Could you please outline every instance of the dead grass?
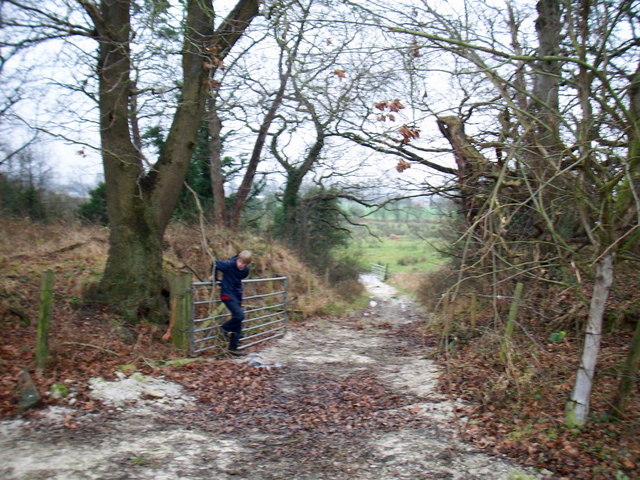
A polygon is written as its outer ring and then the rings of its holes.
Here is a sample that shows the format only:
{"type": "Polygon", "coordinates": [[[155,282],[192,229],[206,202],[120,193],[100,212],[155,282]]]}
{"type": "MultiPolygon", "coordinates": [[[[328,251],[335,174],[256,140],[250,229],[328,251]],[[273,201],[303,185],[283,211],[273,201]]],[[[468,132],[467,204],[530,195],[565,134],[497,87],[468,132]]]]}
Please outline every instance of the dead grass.
{"type": "MultiPolygon", "coordinates": [[[[1,289],[2,303],[6,307],[7,299],[15,298],[14,306],[21,309],[32,319],[34,311],[31,307],[40,277],[45,270],[53,270],[56,274],[56,286],[70,296],[60,300],[78,304],[83,293],[90,284],[98,280],[105,264],[108,251],[108,233],[105,228],[73,224],[38,224],[22,219],[3,219],[0,223],[0,258],[3,280],[1,289]],[[30,285],[25,290],[25,283],[30,285]]],[[[306,316],[320,313],[341,297],[324,283],[323,278],[317,276],[298,258],[277,242],[267,242],[257,237],[244,234],[232,236],[227,232],[202,231],[196,226],[177,223],[170,226],[165,237],[165,267],[167,271],[186,271],[193,274],[195,280],[205,281],[210,278],[213,258],[229,258],[243,249],[251,250],[254,255],[252,278],[264,278],[286,275],[289,279],[289,294],[295,310],[306,316]]]]}
{"type": "MultiPolygon", "coordinates": [[[[108,254],[108,231],[103,228],[74,224],[38,224],[26,220],[5,218],[0,221],[0,326],[4,333],[0,341],[0,416],[16,414],[17,400],[15,390],[17,379],[23,368],[33,373],[40,284],[43,272],[50,270],[55,273],[54,304],[50,337],[50,362],[46,375],[33,377],[40,391],[45,393],[50,385],[71,378],[112,375],[119,365],[132,364],[143,370],[149,368],[147,360],[169,359],[181,355],[159,339],[167,326],[143,324],[128,327],[101,306],[84,304],[83,295],[87,288],[99,281],[108,254]]],[[[253,277],[289,276],[289,297],[295,318],[302,319],[334,309],[340,297],[317,277],[297,258],[276,242],[266,242],[254,236],[240,235],[230,237],[223,232],[201,231],[197,227],[174,223],[167,231],[164,256],[166,270],[191,272],[195,280],[209,279],[212,258],[228,258],[244,248],[254,251],[253,277]]]]}
{"type": "Polygon", "coordinates": [[[190,271],[198,279],[204,281],[210,277],[213,258],[227,259],[245,249],[253,252],[252,278],[269,278],[283,276],[288,277],[289,297],[292,310],[304,317],[315,315],[323,312],[334,302],[340,302],[340,296],[325,284],[322,277],[315,275],[299,258],[278,242],[265,240],[257,236],[246,234],[234,234],[222,231],[201,231],[198,227],[181,224],[175,224],[170,227],[166,235],[167,247],[164,258],[171,269],[190,271]]]}
{"type": "Polygon", "coordinates": [[[426,275],[422,273],[408,272],[393,273],[388,280],[389,283],[397,287],[402,291],[407,292],[415,296],[415,295],[420,289],[426,275]]]}
{"type": "Polygon", "coordinates": [[[0,256],[11,259],[33,257],[45,257],[67,252],[72,252],[79,260],[83,260],[87,257],[103,254],[106,248],[107,234],[106,229],[101,227],[77,225],[65,223],[36,224],[26,219],[9,219],[3,218],[0,222],[0,256]]]}

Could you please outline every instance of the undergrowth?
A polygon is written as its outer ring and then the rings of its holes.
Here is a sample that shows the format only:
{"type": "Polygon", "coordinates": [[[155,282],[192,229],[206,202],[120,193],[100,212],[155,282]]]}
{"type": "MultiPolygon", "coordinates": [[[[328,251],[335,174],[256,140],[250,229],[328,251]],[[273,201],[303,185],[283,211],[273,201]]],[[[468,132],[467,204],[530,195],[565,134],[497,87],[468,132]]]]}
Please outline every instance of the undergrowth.
{"type": "MultiPolygon", "coordinates": [[[[421,333],[424,342],[433,348],[430,355],[446,367],[446,374],[441,379],[440,390],[464,402],[457,412],[464,422],[463,438],[488,451],[511,456],[524,463],[556,472],[557,478],[576,479],[640,479],[640,442],[636,433],[640,422],[640,397],[637,386],[624,419],[615,421],[609,414],[612,399],[618,386],[620,369],[627,356],[637,318],[632,315],[638,300],[638,273],[632,269],[619,271],[608,305],[608,319],[603,337],[591,399],[589,424],[581,430],[564,427],[564,407],[571,393],[582,348],[582,332],[587,308],[581,300],[559,289],[528,285],[518,311],[516,329],[509,342],[505,342],[503,330],[511,302],[510,298],[495,299],[486,293],[486,285],[465,286],[464,294],[448,302],[442,296],[458,279],[452,271],[446,269],[414,281],[414,293],[434,314],[421,333]],[[472,292],[477,295],[472,305],[472,292]]],[[[585,285],[585,299],[589,287],[585,285]]]]}
{"type": "MultiPolygon", "coordinates": [[[[21,219],[3,219],[0,223],[0,326],[3,332],[0,342],[0,417],[19,414],[17,388],[19,377],[28,372],[43,397],[42,404],[55,403],[55,399],[46,395],[52,385],[86,380],[93,376],[111,378],[120,365],[133,365],[140,371],[150,371],[155,360],[170,360],[184,355],[160,339],[168,326],[142,322],[136,325],[126,324],[102,306],[85,302],[84,293],[99,281],[108,254],[108,233],[105,228],[64,223],[41,224],[21,219]],[[55,275],[54,296],[49,343],[48,365],[43,373],[36,372],[34,358],[41,278],[45,271],[53,271],[55,275]]],[[[340,282],[339,290],[330,288],[323,277],[315,274],[298,258],[276,242],[266,242],[252,235],[228,235],[223,232],[203,232],[196,226],[178,223],[170,226],[165,237],[164,265],[167,272],[189,272],[195,281],[209,279],[213,258],[229,258],[243,248],[252,250],[254,255],[251,278],[287,276],[289,280],[288,298],[291,322],[303,321],[314,316],[344,311],[352,300],[363,293],[359,283],[340,282]]],[[[213,349],[206,354],[212,357],[221,356],[222,350],[213,349]]]]}
{"type": "MultiPolygon", "coordinates": [[[[583,479],[639,479],[640,445],[636,434],[640,418],[640,402],[637,387],[624,420],[613,422],[607,413],[630,342],[631,326],[637,319],[637,271],[621,271],[613,288],[592,399],[590,424],[581,431],[563,426],[564,405],[571,390],[581,347],[581,328],[586,310],[579,300],[565,293],[528,289],[506,357],[500,334],[510,301],[495,301],[479,295],[472,310],[467,294],[446,305],[442,298],[457,276],[446,269],[429,276],[406,274],[391,279],[412,291],[433,312],[427,325],[404,336],[424,344],[426,354],[446,367],[439,388],[462,402],[456,412],[463,424],[462,437],[484,450],[517,458],[524,463],[555,472],[550,478],[583,479]]],[[[159,339],[167,326],[150,324],[124,325],[100,306],[83,304],[83,292],[100,278],[108,250],[107,232],[104,228],[59,224],[41,225],[22,220],[3,220],[0,227],[0,323],[3,333],[0,343],[0,417],[18,415],[16,381],[25,370],[30,373],[39,391],[45,393],[55,384],[73,385],[94,376],[110,379],[121,365],[134,365],[141,373],[153,373],[155,360],[169,360],[183,356],[159,339]],[[33,352],[41,275],[46,269],[56,272],[49,366],[42,375],[35,372],[33,352]]],[[[178,223],[170,228],[166,237],[165,264],[167,270],[189,271],[197,278],[208,278],[212,257],[227,257],[244,247],[254,251],[254,276],[287,275],[290,279],[290,297],[295,321],[344,312],[349,302],[340,299],[343,292],[351,300],[360,298],[357,285],[331,281],[310,271],[297,257],[273,242],[265,243],[254,237],[206,233],[204,237],[197,227],[178,223]]],[[[55,404],[55,399],[44,393],[42,404],[55,404]]],[[[90,406],[92,401],[84,398],[83,405],[90,406]]]]}

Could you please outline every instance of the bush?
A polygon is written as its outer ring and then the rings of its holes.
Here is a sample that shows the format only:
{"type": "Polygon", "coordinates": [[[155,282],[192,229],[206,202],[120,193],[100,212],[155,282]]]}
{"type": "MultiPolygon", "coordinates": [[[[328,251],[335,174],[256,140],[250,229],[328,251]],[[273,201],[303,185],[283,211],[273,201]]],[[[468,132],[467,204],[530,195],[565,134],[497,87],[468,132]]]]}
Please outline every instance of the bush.
{"type": "Polygon", "coordinates": [[[418,288],[417,297],[420,303],[431,309],[435,308],[443,293],[447,292],[455,283],[458,277],[456,273],[447,267],[444,267],[428,275],[423,276],[418,288]]]}
{"type": "Polygon", "coordinates": [[[106,184],[102,181],[97,187],[89,192],[90,198],[88,202],[81,204],[78,210],[78,216],[87,223],[91,223],[106,226],[108,223],[106,196],[106,184]]]}
{"type": "Polygon", "coordinates": [[[401,258],[400,258],[397,263],[402,266],[406,266],[413,265],[420,263],[425,259],[413,256],[406,256],[401,258]]]}

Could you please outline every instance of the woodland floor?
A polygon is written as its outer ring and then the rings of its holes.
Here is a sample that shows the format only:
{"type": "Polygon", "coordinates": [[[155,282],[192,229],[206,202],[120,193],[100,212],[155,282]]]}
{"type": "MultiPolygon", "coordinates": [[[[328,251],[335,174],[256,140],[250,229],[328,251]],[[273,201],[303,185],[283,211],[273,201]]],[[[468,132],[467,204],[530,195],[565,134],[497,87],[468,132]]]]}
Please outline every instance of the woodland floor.
{"type": "Polygon", "coordinates": [[[46,479],[245,479],[493,479],[560,478],[549,471],[536,471],[462,441],[459,432],[466,419],[460,415],[466,407],[439,393],[436,387],[441,372],[435,363],[426,357],[428,350],[415,336],[416,326],[424,323],[424,314],[409,300],[373,278],[366,277],[362,279],[372,296],[370,308],[350,318],[293,325],[287,335],[247,357],[198,362],[179,367],[153,367],[144,372],[154,378],[122,375],[111,383],[94,384],[95,395],[102,387],[102,401],[92,397],[86,382],[68,382],[73,394],[60,401],[46,400],[47,408],[32,410],[18,417],[0,422],[0,478],[7,480],[46,479]],[[125,397],[126,389],[137,382],[138,387],[137,396],[125,397]]]}

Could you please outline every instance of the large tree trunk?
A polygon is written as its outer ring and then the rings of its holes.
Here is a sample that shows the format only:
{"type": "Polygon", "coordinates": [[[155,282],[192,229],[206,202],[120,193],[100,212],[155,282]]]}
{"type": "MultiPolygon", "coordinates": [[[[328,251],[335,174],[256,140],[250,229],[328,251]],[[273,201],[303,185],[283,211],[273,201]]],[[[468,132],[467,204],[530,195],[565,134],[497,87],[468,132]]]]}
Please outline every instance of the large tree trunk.
{"type": "Polygon", "coordinates": [[[484,184],[482,179],[490,173],[491,167],[489,162],[471,143],[465,132],[463,120],[456,116],[446,116],[437,118],[437,124],[441,132],[452,147],[457,168],[458,188],[462,210],[469,224],[472,224],[485,201],[488,187],[484,184]]]}
{"type": "Polygon", "coordinates": [[[209,117],[208,122],[208,130],[210,138],[210,150],[211,154],[210,161],[210,173],[214,207],[214,225],[219,228],[226,227],[227,217],[226,201],[224,187],[224,177],[222,167],[222,139],[221,134],[222,126],[222,122],[217,112],[217,107],[215,97],[208,100],[208,113],[209,117]]]}
{"type": "MultiPolygon", "coordinates": [[[[549,155],[556,154],[562,149],[559,134],[559,87],[561,79],[561,63],[556,60],[541,60],[535,63],[535,73],[533,89],[530,105],[530,111],[535,118],[536,124],[535,132],[537,137],[534,148],[538,151],[536,157],[541,161],[549,155]]],[[[536,20],[536,29],[538,40],[538,57],[557,57],[559,53],[562,25],[560,4],[559,0],[539,0],[537,4],[538,16],[536,20]]],[[[545,168],[544,164],[539,167],[545,168]]]]}
{"type": "Polygon", "coordinates": [[[162,266],[162,238],[175,206],[187,172],[198,128],[203,116],[205,101],[208,94],[208,72],[203,66],[212,52],[221,60],[240,37],[245,28],[258,12],[258,0],[241,0],[215,33],[213,29],[212,6],[211,0],[188,0],[183,57],[183,82],[182,93],[163,152],[155,165],[146,172],[139,152],[132,141],[127,107],[131,89],[130,73],[131,69],[129,41],[131,37],[129,12],[131,7],[129,0],[102,0],[101,18],[94,20],[98,31],[101,135],[110,231],[108,260],[99,289],[100,298],[115,307],[117,311],[134,322],[142,316],[154,319],[163,319],[166,309],[162,294],[164,284],[162,266]]]}
{"type": "Polygon", "coordinates": [[[566,406],[565,422],[569,427],[585,425],[589,411],[590,398],[602,334],[602,326],[606,303],[613,280],[614,268],[614,254],[606,253],[598,261],[596,265],[596,275],[586,329],[582,355],[571,397],[566,406]]]}
{"type": "MultiPolygon", "coordinates": [[[[540,192],[532,197],[530,215],[532,224],[536,225],[541,239],[551,239],[558,235],[572,235],[576,229],[573,208],[559,208],[558,204],[568,206],[565,200],[567,192],[572,190],[574,179],[558,174],[561,169],[561,164],[567,153],[560,137],[559,89],[562,77],[562,64],[558,59],[564,25],[560,0],[539,0],[536,5],[538,14],[535,24],[538,42],[536,57],[543,58],[533,62],[533,83],[527,111],[520,114],[520,120],[524,129],[524,142],[525,146],[519,159],[523,165],[530,192],[540,192]]],[[[585,149],[589,147],[585,139],[585,149]]]]}
{"type": "Polygon", "coordinates": [[[132,318],[147,310],[159,301],[162,276],[160,249],[160,237],[157,226],[149,212],[148,190],[136,180],[144,175],[142,163],[129,131],[129,96],[131,91],[129,38],[130,34],[130,3],[125,1],[105,0],[101,4],[102,24],[98,24],[100,45],[98,71],[100,88],[99,95],[101,138],[110,230],[110,247],[108,259],[100,287],[101,297],[116,307],[118,311],[132,318]]]}

